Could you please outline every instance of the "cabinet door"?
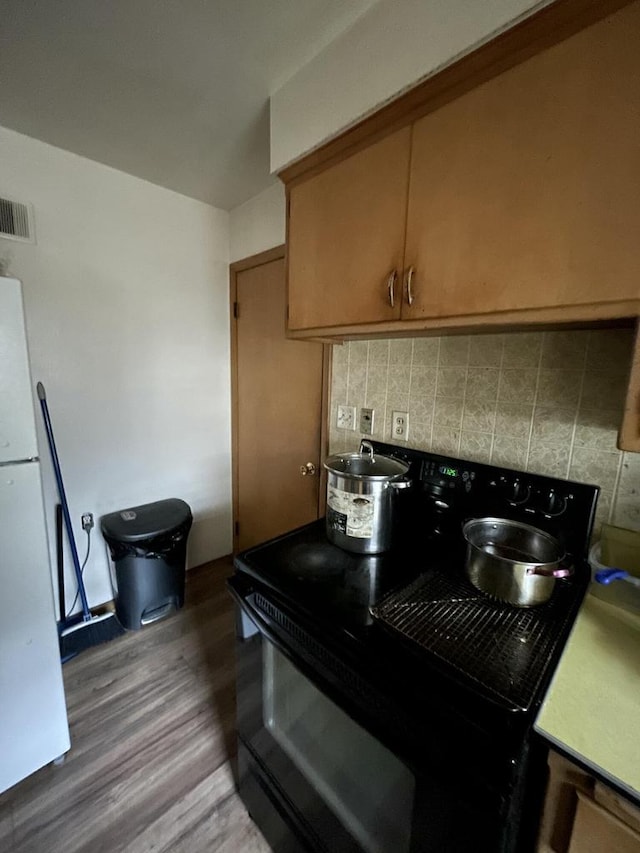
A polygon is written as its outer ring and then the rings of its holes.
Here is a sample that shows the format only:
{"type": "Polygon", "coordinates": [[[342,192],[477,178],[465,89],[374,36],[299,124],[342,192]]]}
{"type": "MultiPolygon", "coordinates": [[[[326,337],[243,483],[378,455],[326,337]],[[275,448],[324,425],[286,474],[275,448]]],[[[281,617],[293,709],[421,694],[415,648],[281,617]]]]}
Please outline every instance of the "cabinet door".
{"type": "Polygon", "coordinates": [[[414,305],[402,307],[404,318],[473,314],[507,310],[606,302],[637,298],[640,292],[640,252],[636,249],[640,227],[640,59],[637,36],[640,29],[640,3],[636,3],[486,83],[417,122],[414,128],[405,264],[413,266],[414,305]]]}
{"type": "Polygon", "coordinates": [[[630,827],[582,794],[578,793],[578,803],[568,853],[601,853],[601,851],[609,851],[617,853],[640,853],[640,835],[630,827]]]}
{"type": "Polygon", "coordinates": [[[411,128],[404,128],[290,189],[289,200],[288,251],[288,272],[289,330],[331,327],[399,319],[401,297],[400,289],[403,259],[411,128]],[[388,289],[389,278],[395,271],[397,278],[392,307],[388,289]]]}

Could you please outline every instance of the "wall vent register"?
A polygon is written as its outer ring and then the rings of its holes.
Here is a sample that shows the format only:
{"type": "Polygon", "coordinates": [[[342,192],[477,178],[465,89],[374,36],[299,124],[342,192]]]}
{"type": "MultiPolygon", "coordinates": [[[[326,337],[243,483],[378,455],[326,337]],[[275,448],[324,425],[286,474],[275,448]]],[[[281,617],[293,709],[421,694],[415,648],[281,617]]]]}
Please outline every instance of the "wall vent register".
{"type": "Polygon", "coordinates": [[[32,205],[11,199],[3,195],[0,199],[0,237],[25,242],[35,243],[35,235],[33,211],[32,205]]]}

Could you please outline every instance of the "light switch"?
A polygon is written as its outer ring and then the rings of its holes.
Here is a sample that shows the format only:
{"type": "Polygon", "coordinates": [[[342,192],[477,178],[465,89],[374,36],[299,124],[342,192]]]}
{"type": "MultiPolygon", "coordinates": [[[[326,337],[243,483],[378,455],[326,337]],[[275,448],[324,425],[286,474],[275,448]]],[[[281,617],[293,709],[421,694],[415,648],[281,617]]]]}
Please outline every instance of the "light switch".
{"type": "Polygon", "coordinates": [[[366,408],[362,407],[360,411],[359,430],[362,435],[373,435],[374,411],[372,408],[366,408]]]}

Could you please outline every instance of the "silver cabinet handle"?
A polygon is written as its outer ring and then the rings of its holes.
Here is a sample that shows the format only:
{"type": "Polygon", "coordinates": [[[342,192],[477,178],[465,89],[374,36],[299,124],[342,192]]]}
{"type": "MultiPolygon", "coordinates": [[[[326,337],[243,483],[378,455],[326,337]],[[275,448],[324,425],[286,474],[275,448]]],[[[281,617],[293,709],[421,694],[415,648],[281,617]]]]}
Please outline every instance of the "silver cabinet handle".
{"type": "Polygon", "coordinates": [[[300,466],[300,473],[303,477],[308,475],[311,476],[315,475],[316,471],[316,466],[311,462],[309,462],[304,465],[300,466]]]}
{"type": "Polygon", "coordinates": [[[414,267],[410,266],[407,272],[406,279],[406,297],[408,305],[410,306],[413,304],[414,298],[412,292],[412,281],[414,273],[414,267]]]}
{"type": "Polygon", "coordinates": [[[394,308],[395,298],[395,285],[397,278],[397,271],[395,268],[390,274],[388,280],[387,286],[388,286],[389,299],[390,307],[394,308]]]}

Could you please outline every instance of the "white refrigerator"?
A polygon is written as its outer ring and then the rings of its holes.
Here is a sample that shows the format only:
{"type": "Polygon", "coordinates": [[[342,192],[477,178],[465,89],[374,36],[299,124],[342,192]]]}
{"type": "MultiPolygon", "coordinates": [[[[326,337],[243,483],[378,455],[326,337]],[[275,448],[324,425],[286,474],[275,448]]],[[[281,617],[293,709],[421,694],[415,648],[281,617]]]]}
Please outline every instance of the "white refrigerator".
{"type": "Polygon", "coordinates": [[[45,521],[32,389],[25,330],[21,284],[17,279],[0,277],[0,793],[49,762],[63,755],[70,747],[69,734],[61,668],[45,521]]]}

